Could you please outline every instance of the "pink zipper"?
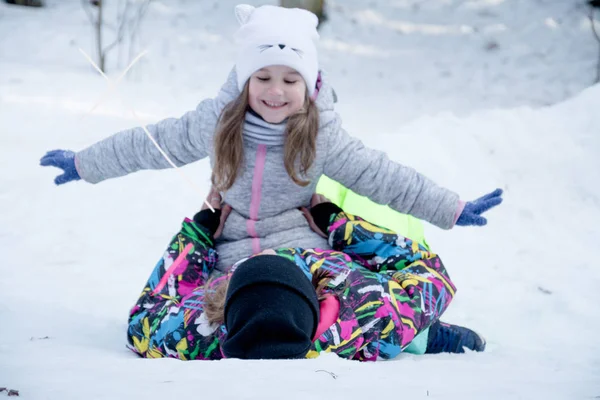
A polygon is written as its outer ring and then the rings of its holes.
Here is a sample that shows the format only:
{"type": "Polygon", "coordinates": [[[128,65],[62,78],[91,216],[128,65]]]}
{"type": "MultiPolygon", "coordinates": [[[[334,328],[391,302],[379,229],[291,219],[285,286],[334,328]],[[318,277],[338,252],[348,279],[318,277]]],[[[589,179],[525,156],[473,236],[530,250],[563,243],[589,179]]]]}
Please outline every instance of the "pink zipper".
{"type": "Polygon", "coordinates": [[[250,217],[247,221],[247,233],[253,238],[252,245],[253,253],[258,253],[261,251],[260,246],[260,241],[256,229],[256,222],[258,219],[258,215],[260,206],[264,168],[266,160],[267,149],[265,144],[260,144],[257,149],[252,187],[252,191],[250,209],[250,217]]]}

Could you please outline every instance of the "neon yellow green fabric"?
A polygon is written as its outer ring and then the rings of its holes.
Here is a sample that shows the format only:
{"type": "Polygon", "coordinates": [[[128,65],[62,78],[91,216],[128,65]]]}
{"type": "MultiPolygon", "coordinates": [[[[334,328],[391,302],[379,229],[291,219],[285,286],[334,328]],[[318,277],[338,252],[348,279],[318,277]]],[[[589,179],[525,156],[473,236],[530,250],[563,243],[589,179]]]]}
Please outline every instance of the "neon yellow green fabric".
{"type": "Polygon", "coordinates": [[[317,193],[322,194],[344,210],[351,214],[359,216],[372,223],[386,228],[420,243],[429,249],[424,236],[424,228],[421,221],[409,215],[398,213],[387,206],[383,206],[373,202],[366,197],[359,195],[335,181],[324,175],[323,175],[319,181],[316,189],[317,193]]]}
{"type": "MultiPolygon", "coordinates": [[[[316,189],[317,193],[322,194],[345,211],[351,214],[359,216],[372,223],[386,228],[420,243],[429,249],[424,236],[424,228],[421,221],[409,215],[398,213],[387,206],[383,206],[373,202],[366,197],[359,195],[335,181],[324,175],[323,175],[319,181],[316,189]]],[[[426,350],[429,328],[416,336],[410,344],[404,351],[412,354],[424,354],[426,350]]]]}

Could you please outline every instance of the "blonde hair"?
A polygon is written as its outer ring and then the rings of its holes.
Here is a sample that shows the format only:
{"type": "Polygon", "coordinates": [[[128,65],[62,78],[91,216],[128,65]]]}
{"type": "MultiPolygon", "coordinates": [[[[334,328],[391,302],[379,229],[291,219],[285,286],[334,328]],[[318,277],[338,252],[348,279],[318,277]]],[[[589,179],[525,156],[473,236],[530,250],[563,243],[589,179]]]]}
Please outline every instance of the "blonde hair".
{"type": "MultiPolygon", "coordinates": [[[[224,309],[227,291],[230,281],[230,277],[220,282],[215,284],[215,279],[211,278],[205,285],[204,312],[206,317],[210,324],[220,324],[224,323],[224,309]]],[[[330,293],[326,290],[328,283],[332,280],[332,276],[328,273],[330,272],[320,269],[312,276],[312,284],[315,289],[319,301],[323,300],[330,293]]]]}
{"type": "MultiPolygon", "coordinates": [[[[244,159],[243,142],[243,130],[246,112],[249,108],[249,82],[247,82],[240,96],[226,106],[221,114],[214,141],[215,155],[215,162],[211,178],[212,185],[219,191],[227,191],[234,183],[239,173],[244,159]]],[[[288,118],[285,135],[284,156],[285,169],[292,180],[300,186],[307,186],[310,182],[299,177],[299,173],[305,176],[312,165],[316,155],[316,141],[319,125],[319,119],[318,108],[306,91],[303,107],[288,118]]]]}

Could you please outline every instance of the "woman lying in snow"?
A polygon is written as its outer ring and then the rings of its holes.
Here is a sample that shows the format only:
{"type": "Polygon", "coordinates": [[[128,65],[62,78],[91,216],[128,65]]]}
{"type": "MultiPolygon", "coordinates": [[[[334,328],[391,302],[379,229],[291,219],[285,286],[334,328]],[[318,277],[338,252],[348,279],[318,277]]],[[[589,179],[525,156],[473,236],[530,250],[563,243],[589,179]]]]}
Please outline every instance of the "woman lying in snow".
{"type": "Polygon", "coordinates": [[[154,270],[130,315],[128,333],[129,347],[141,356],[149,358],[170,357],[186,360],[196,359],[207,360],[226,358],[259,359],[315,358],[321,352],[332,352],[343,358],[366,361],[391,359],[405,350],[419,333],[430,327],[426,353],[463,352],[463,347],[478,351],[484,351],[484,339],[467,328],[440,323],[439,319],[456,291],[439,257],[413,241],[351,215],[319,196],[313,197],[313,208],[305,213],[313,230],[327,238],[333,250],[289,248],[265,251],[236,263],[225,273],[215,270],[217,258],[213,240],[219,236],[230,209],[226,206],[220,210],[221,197],[214,191],[209,201],[218,213],[205,209],[197,213],[192,220],[186,219],[154,270]]]}

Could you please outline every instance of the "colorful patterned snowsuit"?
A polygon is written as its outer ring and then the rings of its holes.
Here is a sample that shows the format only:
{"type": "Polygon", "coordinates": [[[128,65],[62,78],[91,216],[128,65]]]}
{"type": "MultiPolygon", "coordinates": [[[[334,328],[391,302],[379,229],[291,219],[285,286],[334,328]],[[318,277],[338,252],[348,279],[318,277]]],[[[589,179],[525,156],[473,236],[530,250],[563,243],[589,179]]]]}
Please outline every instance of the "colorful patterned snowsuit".
{"type": "MultiPolygon", "coordinates": [[[[315,341],[307,357],[316,357],[321,351],[334,353],[344,358],[366,361],[390,359],[402,352],[418,333],[427,328],[442,315],[455,294],[455,289],[439,257],[417,243],[344,212],[332,218],[328,231],[333,250],[289,248],[276,250],[277,254],[293,261],[309,277],[319,269],[327,270],[333,277],[326,290],[339,297],[340,309],[338,320],[315,341]]],[[[203,312],[204,286],[210,275],[221,274],[214,284],[228,277],[214,270],[217,258],[213,238],[207,229],[191,220],[186,219],[151,275],[140,297],[130,313],[128,335],[129,347],[141,356],[149,358],[170,357],[186,360],[196,359],[211,360],[223,358],[220,346],[226,336],[225,325],[209,324],[203,312]]],[[[235,264],[228,273],[234,273],[235,264]]]]}

